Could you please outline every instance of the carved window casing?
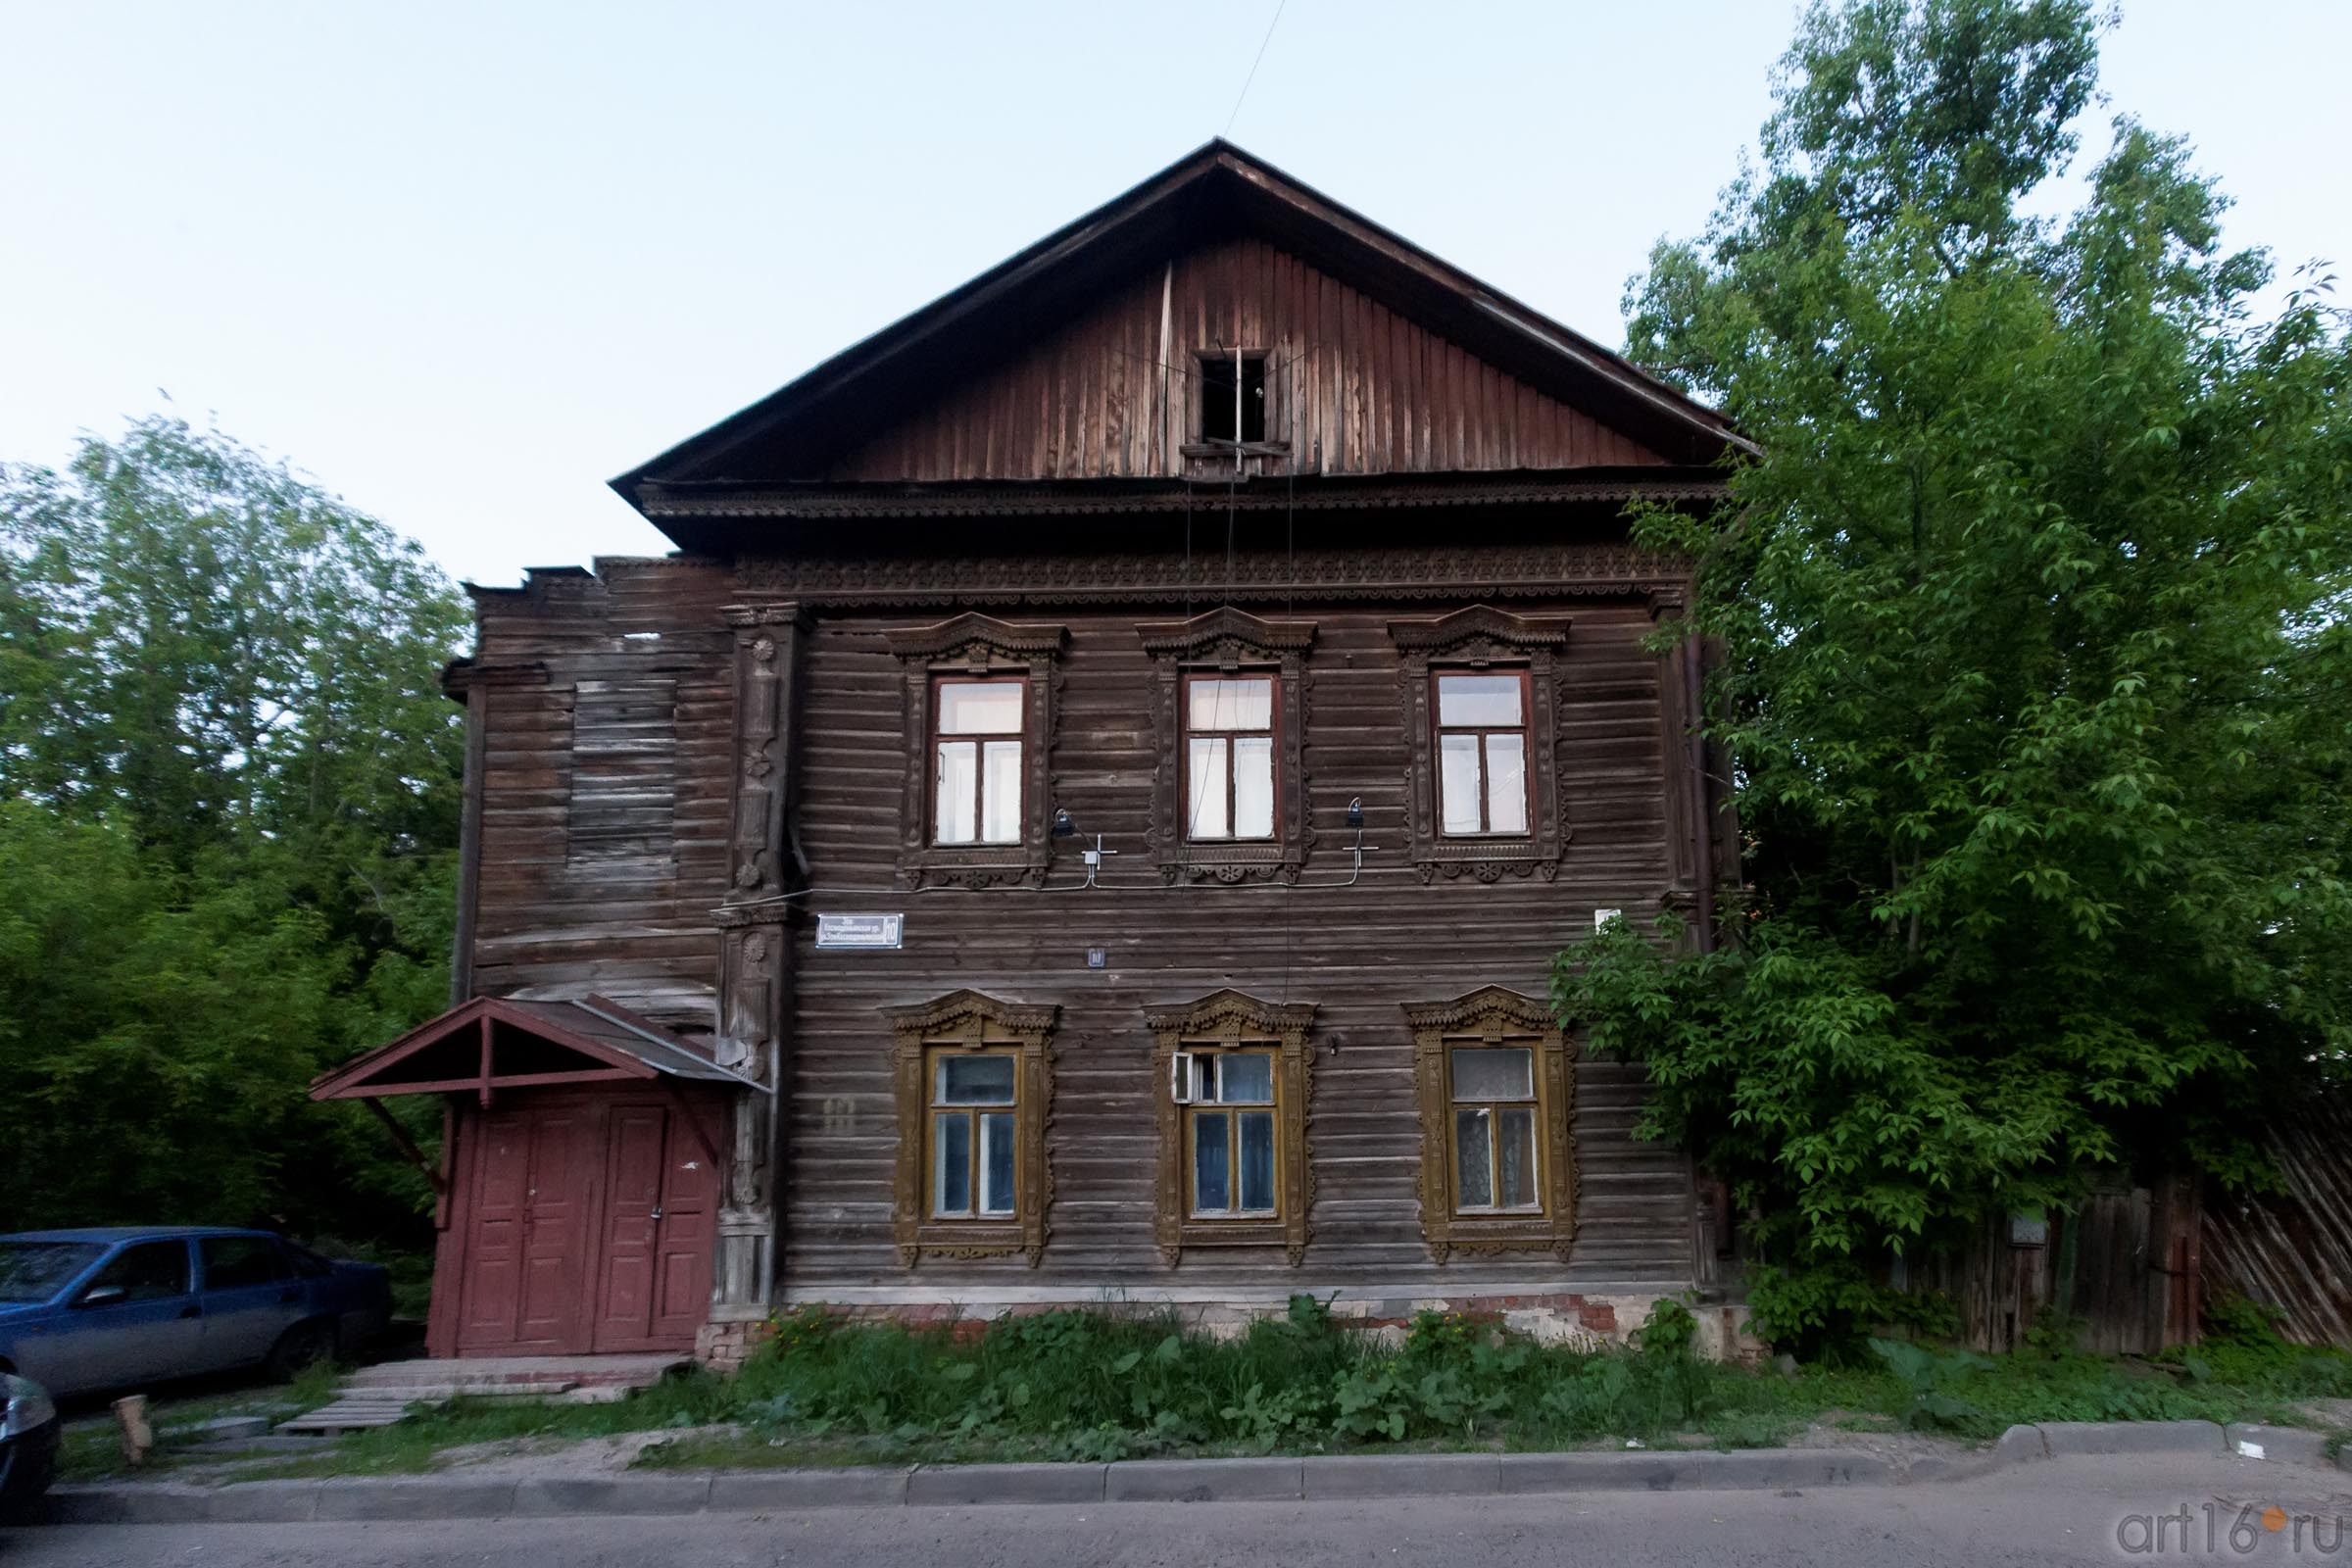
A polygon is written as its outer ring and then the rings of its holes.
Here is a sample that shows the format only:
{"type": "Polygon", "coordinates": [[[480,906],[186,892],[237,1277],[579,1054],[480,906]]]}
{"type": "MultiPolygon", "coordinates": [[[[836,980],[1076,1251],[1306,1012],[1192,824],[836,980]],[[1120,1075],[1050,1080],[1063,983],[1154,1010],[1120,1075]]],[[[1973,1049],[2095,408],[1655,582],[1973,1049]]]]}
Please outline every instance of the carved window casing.
{"type": "MultiPolygon", "coordinates": [[[[1233,990],[1221,990],[1186,1006],[1149,1012],[1146,1019],[1156,1041],[1152,1060],[1159,1142],[1154,1237],[1164,1262],[1175,1267],[1187,1247],[1282,1247],[1292,1267],[1300,1264],[1309,1236],[1308,1218],[1314,1191],[1307,1140],[1311,1063],[1307,1038],[1314,1010],[1312,1004],[1274,1005],[1233,990]],[[1180,1103],[1175,1080],[1179,1054],[1211,1057],[1261,1054],[1270,1057],[1274,1140],[1273,1213],[1209,1217],[1195,1213],[1191,1110],[1223,1114],[1264,1109],[1264,1102],[1193,1107],[1180,1103]]],[[[1239,1113],[1226,1126],[1238,1137],[1239,1113]]]]}
{"type": "Polygon", "coordinates": [[[1043,884],[1051,859],[1051,751],[1066,628],[1058,624],[1015,623],[971,612],[935,625],[893,629],[884,635],[903,666],[906,777],[904,790],[900,867],[909,886],[946,885],[976,887],[1018,883],[1043,884]],[[1024,688],[1018,841],[1004,844],[937,842],[938,704],[943,681],[1015,681],[1024,688]]]}
{"type": "Polygon", "coordinates": [[[1315,837],[1308,819],[1303,748],[1308,689],[1306,656],[1316,631],[1312,621],[1268,620],[1229,607],[1182,621],[1139,623],[1142,646],[1153,659],[1152,711],[1157,759],[1149,846],[1164,880],[1210,879],[1231,883],[1255,878],[1297,881],[1315,837]],[[1272,682],[1273,833],[1263,837],[1192,837],[1187,711],[1192,682],[1200,679],[1265,679],[1272,682]]]}
{"type": "Polygon", "coordinates": [[[1563,616],[1518,614],[1478,605],[1438,618],[1391,621],[1389,631],[1401,656],[1400,685],[1409,755],[1407,785],[1409,853],[1423,880],[1469,875],[1485,883],[1506,875],[1555,877],[1568,832],[1561,806],[1558,779],[1560,661],[1568,640],[1569,620],[1563,616]],[[1525,832],[1449,835],[1443,829],[1439,775],[1438,674],[1502,674],[1522,672],[1526,691],[1526,792],[1529,817],[1525,832]]]}
{"type": "Polygon", "coordinates": [[[902,1264],[912,1267],[922,1255],[967,1258],[1021,1254],[1035,1267],[1048,1238],[1053,1183],[1047,1145],[1052,1116],[1053,1074],[1050,1042],[1058,1014],[1057,1006],[1009,1004],[966,989],[919,1005],[883,1009],[893,1028],[892,1068],[899,1136],[895,1175],[895,1237],[902,1264]],[[1011,1212],[986,1213],[974,1193],[957,1215],[939,1214],[937,1124],[944,1117],[966,1116],[971,1137],[979,1138],[981,1116],[1009,1108],[1012,1113],[1011,1212]],[[937,1105],[941,1064],[958,1057],[1009,1058],[1014,1064],[1010,1102],[974,1100],[937,1105]]]}
{"type": "MultiPolygon", "coordinates": [[[[1567,1263],[1576,1226],[1577,1177],[1572,1127],[1575,1095],[1574,1047],[1542,1003],[1499,987],[1488,987],[1451,1001],[1405,1004],[1403,1010],[1414,1040],[1414,1073],[1422,1135],[1422,1230],[1436,1261],[1444,1263],[1450,1253],[1548,1250],[1567,1263]],[[1502,1120],[1533,1105],[1533,1178],[1512,1195],[1499,1177],[1502,1120]],[[1510,1053],[1527,1052],[1530,1071],[1525,1094],[1503,1072],[1465,1070],[1457,1081],[1457,1055],[1464,1052],[1510,1053]],[[1478,1124],[1487,1143],[1470,1151],[1488,1174],[1465,1181],[1462,1172],[1463,1142],[1459,1130],[1466,1121],[1478,1124]]],[[[1507,1057],[1486,1056],[1463,1060],[1463,1068],[1496,1066],[1507,1057]]]]}

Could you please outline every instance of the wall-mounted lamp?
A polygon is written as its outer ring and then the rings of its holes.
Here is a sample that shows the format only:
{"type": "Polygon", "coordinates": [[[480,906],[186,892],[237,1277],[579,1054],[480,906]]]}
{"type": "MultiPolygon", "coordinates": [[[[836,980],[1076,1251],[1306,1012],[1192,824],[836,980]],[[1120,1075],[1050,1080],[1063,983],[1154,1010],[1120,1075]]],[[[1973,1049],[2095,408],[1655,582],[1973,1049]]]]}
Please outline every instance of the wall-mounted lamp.
{"type": "Polygon", "coordinates": [[[1053,837],[1061,838],[1075,837],[1077,830],[1073,819],[1067,809],[1056,809],[1052,824],[1053,837]]]}
{"type": "Polygon", "coordinates": [[[1348,805],[1346,822],[1350,829],[1361,829],[1364,824],[1364,812],[1361,798],[1357,796],[1351,798],[1348,805]]]}

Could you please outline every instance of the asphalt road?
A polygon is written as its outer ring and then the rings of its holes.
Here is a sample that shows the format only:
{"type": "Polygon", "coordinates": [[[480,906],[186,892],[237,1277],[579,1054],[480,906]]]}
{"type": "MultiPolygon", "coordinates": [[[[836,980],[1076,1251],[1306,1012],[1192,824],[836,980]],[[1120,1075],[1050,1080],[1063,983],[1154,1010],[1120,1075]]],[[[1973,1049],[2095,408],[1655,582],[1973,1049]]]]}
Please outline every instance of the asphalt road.
{"type": "Polygon", "coordinates": [[[1957,1484],[1788,1493],[1576,1494],[1523,1498],[1417,1498],[1366,1503],[1198,1503],[812,1510],[793,1513],[341,1525],[56,1527],[0,1532],[0,1564],[14,1568],[463,1568],[558,1563],[564,1568],[885,1568],[933,1563],[971,1568],[1117,1564],[1120,1568],[1362,1565],[1500,1568],[1575,1565],[1801,1564],[1808,1568],[1888,1568],[1901,1564],[2352,1561],[2352,1474],[2219,1458],[2065,1459],[1957,1484]]]}

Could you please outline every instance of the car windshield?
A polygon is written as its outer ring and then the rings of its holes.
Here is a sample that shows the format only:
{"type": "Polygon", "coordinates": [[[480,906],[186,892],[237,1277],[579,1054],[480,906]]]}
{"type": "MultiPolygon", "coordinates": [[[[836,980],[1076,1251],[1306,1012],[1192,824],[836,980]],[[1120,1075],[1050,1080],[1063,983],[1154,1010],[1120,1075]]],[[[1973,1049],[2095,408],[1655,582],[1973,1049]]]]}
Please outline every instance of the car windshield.
{"type": "Polygon", "coordinates": [[[0,1241],[0,1302],[19,1303],[47,1301],[70,1280],[98,1258],[105,1249],[97,1244],[54,1241],[0,1241]]]}

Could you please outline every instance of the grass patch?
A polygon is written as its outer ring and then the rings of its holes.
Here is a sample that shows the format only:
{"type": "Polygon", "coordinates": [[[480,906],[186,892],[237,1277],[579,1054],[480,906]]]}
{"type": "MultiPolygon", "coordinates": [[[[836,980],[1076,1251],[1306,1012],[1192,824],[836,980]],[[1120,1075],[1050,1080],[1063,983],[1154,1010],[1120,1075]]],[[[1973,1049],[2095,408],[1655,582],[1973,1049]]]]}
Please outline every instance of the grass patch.
{"type": "Polygon", "coordinates": [[[795,1315],[731,1378],[696,1371],[606,1405],[462,1399],[394,1427],[352,1435],[319,1453],[254,1465],[245,1475],[389,1474],[432,1469],[456,1446],[679,1431],[641,1453],[639,1464],[666,1469],[1298,1452],[1547,1449],[1637,1441],[1651,1446],[1768,1447],[1816,1426],[1861,1434],[1912,1430],[1981,1441],[2019,1421],[2186,1418],[2304,1423],[2295,1405],[2312,1397],[2352,1396],[2352,1355],[2288,1347],[2267,1331],[2222,1324],[2204,1347],[2139,1362],[2076,1353],[2062,1325],[2014,1355],[1991,1358],[1885,1343],[1862,1366],[1749,1369],[1695,1360],[1688,1311],[1664,1301],[1630,1348],[1592,1352],[1539,1345],[1483,1323],[1424,1313],[1396,1347],[1334,1320],[1315,1299],[1297,1298],[1289,1313],[1224,1339],[1185,1331],[1173,1317],[1063,1312],[1001,1320],[977,1335],[839,1323],[814,1312],[795,1315]]]}
{"type": "Polygon", "coordinates": [[[229,1416],[260,1415],[276,1422],[329,1403],[346,1369],[320,1363],[306,1369],[285,1385],[153,1396],[147,1416],[158,1442],[143,1465],[134,1469],[122,1457],[119,1422],[105,1405],[69,1419],[63,1431],[59,1460],[59,1479],[76,1483],[169,1470],[215,1457],[187,1452],[185,1446],[201,1438],[196,1429],[204,1422],[229,1416]]]}

